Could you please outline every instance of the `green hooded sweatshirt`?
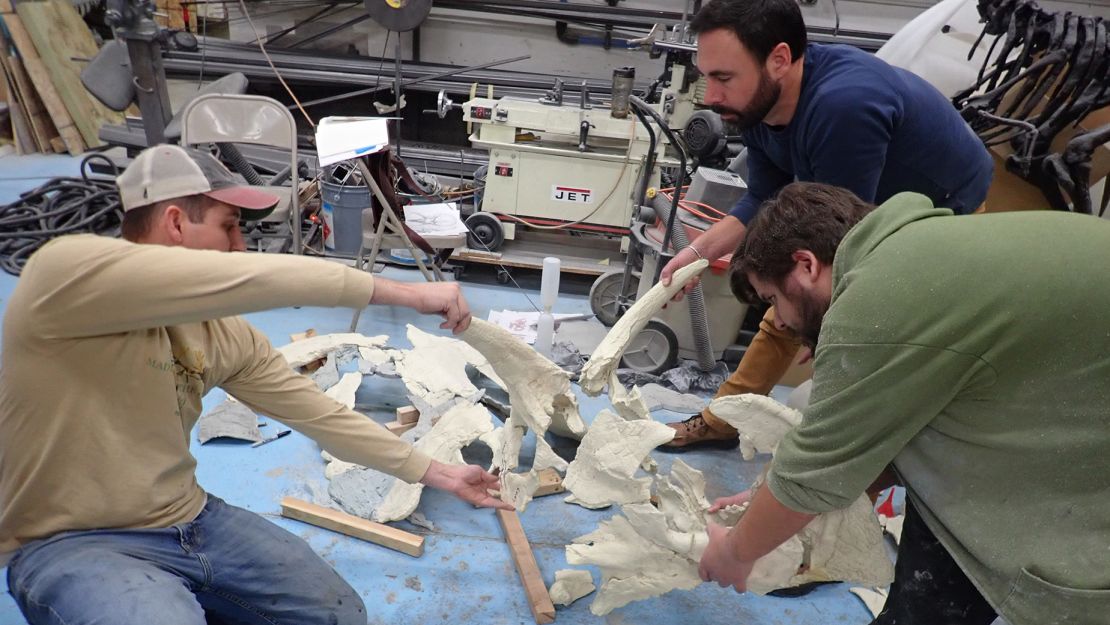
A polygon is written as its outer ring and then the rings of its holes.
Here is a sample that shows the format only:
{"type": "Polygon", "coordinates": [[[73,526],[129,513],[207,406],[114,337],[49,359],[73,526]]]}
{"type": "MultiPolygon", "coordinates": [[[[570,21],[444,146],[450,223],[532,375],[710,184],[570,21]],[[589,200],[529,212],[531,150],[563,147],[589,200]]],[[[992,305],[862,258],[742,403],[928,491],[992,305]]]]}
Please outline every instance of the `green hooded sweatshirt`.
{"type": "Polygon", "coordinates": [[[813,396],[802,423],[779,445],[767,480],[773,494],[790,509],[813,514],[847,507],[892,462],[922,518],[993,607],[1013,625],[1110,624],[1110,222],[1089,216],[1049,211],[956,216],[919,194],[904,193],[891,198],[848,232],[833,261],[831,305],[824,317],[815,359],[813,396]]]}

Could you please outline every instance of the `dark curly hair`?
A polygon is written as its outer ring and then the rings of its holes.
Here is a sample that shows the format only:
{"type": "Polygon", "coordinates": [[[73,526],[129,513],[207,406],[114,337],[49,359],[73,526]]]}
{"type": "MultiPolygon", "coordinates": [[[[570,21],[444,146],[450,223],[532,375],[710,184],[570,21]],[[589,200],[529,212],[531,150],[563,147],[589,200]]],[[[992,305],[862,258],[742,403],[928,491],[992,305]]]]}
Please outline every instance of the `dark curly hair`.
{"type": "Polygon", "coordinates": [[[749,273],[779,286],[796,265],[791,255],[798,250],[809,250],[824,264],[832,264],[836,251],[847,232],[875,208],[846,189],[825,184],[808,182],[796,182],[783,187],[776,196],[762,204],[757,215],[750,223],[744,238],[733,255],[730,266],[730,288],[740,300],[750,303],[760,302],[760,298],[749,281],[749,273]]]}

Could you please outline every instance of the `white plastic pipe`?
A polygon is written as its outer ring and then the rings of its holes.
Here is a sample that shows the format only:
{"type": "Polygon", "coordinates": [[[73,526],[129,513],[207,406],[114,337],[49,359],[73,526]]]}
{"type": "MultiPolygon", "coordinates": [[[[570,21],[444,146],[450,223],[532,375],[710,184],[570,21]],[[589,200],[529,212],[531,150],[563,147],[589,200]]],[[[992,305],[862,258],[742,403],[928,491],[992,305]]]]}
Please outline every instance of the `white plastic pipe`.
{"type": "Polygon", "coordinates": [[[541,305],[545,311],[551,311],[558,297],[561,265],[560,259],[555,257],[545,257],[543,261],[541,284],[541,305]]]}

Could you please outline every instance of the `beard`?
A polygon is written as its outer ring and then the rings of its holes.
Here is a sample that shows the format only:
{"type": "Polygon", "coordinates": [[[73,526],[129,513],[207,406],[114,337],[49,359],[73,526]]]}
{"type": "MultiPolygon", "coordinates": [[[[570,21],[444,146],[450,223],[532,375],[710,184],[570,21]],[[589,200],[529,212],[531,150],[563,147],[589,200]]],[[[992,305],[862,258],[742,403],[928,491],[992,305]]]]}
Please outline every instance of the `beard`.
{"type": "Polygon", "coordinates": [[[804,346],[808,347],[812,350],[816,350],[824,316],[829,307],[829,303],[820,301],[814,297],[799,294],[791,298],[797,302],[797,309],[800,319],[797,327],[793,328],[804,346]]]}
{"type": "Polygon", "coordinates": [[[742,131],[751,129],[765,118],[777,103],[781,94],[781,84],[773,82],[765,69],[763,69],[760,76],[760,80],[752,100],[743,110],[737,110],[721,105],[712,105],[712,110],[719,114],[730,114],[736,117],[732,120],[723,120],[727,134],[735,135],[742,131]]]}

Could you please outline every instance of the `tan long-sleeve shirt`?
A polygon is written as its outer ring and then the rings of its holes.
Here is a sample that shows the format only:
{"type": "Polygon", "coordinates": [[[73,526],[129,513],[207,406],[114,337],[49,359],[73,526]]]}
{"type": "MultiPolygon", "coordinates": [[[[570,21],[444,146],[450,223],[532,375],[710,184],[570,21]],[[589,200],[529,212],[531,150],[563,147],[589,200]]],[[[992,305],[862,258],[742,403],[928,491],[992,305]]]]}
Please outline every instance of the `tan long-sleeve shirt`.
{"type": "Polygon", "coordinates": [[[27,542],[68,530],[164,527],[194,519],[206,499],[194,476],[195,458],[189,453],[189,434],[201,413],[201,397],[218,386],[251,407],[313,438],[336,457],[391,473],[411,483],[422,477],[431,460],[368,418],[323,395],[309,379],[296,373],[258,330],[234,315],[292,305],[362,307],[369,303],[375,285],[371,275],[323,260],[299,257],[206,251],[131,243],[95,235],[63,236],[44,247],[29,260],[4,315],[0,378],[0,557],[27,542]]]}

